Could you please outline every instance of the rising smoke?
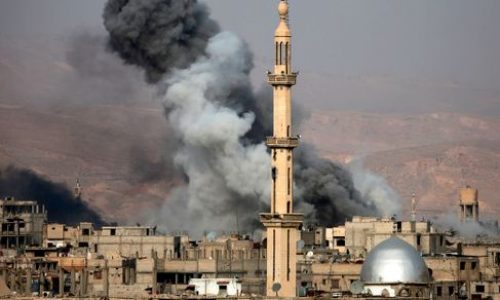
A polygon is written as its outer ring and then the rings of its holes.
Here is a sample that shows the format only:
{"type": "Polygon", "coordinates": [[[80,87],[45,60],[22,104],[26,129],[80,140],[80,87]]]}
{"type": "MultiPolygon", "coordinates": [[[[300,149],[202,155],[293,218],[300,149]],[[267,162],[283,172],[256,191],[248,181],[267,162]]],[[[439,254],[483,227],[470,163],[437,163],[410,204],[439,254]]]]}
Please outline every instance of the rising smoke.
{"type": "Polygon", "coordinates": [[[32,200],[37,201],[39,205],[44,205],[48,212],[48,218],[50,222],[57,222],[71,225],[75,225],[81,222],[92,222],[98,226],[105,224],[104,220],[100,217],[98,213],[88,207],[86,203],[77,198],[62,184],[55,183],[29,170],[21,169],[12,166],[8,166],[0,171],[0,198],[13,197],[20,200],[32,200]]]}
{"type": "Polygon", "coordinates": [[[208,12],[204,4],[188,0],[114,0],[108,2],[104,11],[104,24],[109,33],[109,42],[111,49],[115,50],[125,61],[142,67],[146,72],[147,82],[155,83],[174,68],[186,68],[198,57],[204,53],[209,38],[219,31],[217,23],[208,17],[208,12]]]}
{"type": "Polygon", "coordinates": [[[495,223],[487,223],[476,221],[470,220],[464,222],[460,220],[457,212],[450,212],[448,213],[444,213],[433,218],[432,217],[432,221],[440,230],[458,234],[461,238],[467,240],[472,240],[470,241],[481,239],[496,238],[500,237],[500,233],[498,227],[495,223]]]}
{"type": "MultiPolygon", "coordinates": [[[[185,174],[186,182],[171,193],[166,201],[157,221],[168,229],[183,229],[198,233],[207,229],[225,229],[229,228],[251,230],[258,226],[257,213],[266,209],[270,192],[270,157],[262,141],[265,136],[271,134],[272,106],[271,92],[266,91],[254,92],[250,82],[249,74],[253,67],[252,56],[246,43],[232,33],[219,31],[216,22],[210,19],[207,8],[195,0],[158,0],[152,1],[128,0],[109,0],[104,11],[104,24],[110,35],[109,47],[127,62],[145,68],[147,81],[152,83],[159,82],[160,97],[165,109],[167,119],[174,132],[179,145],[173,158],[178,168],[185,174]]],[[[354,214],[374,215],[385,214],[385,207],[370,197],[370,193],[361,193],[355,188],[350,172],[335,163],[320,158],[311,146],[303,144],[296,153],[295,178],[297,207],[307,214],[309,220],[324,225],[338,224],[354,214]]]]}

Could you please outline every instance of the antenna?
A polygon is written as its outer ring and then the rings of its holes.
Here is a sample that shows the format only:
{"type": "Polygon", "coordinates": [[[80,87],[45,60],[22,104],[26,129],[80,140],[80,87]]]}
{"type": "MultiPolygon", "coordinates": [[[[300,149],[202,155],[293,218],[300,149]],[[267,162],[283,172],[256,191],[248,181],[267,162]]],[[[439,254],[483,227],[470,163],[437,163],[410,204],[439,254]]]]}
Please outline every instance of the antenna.
{"type": "Polygon", "coordinates": [[[416,220],[416,196],[415,191],[412,195],[411,204],[411,221],[415,222],[416,220]]]}

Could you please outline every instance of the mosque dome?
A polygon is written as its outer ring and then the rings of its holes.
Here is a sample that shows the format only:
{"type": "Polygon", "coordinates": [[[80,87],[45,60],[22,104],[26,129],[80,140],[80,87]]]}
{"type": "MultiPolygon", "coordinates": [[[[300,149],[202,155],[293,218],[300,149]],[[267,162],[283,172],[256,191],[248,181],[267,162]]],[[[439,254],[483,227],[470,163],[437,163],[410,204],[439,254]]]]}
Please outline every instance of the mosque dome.
{"type": "Polygon", "coordinates": [[[418,251],[409,244],[402,240],[396,237],[392,237],[379,244],[370,251],[362,267],[361,276],[361,281],[366,284],[408,283],[429,283],[429,274],[428,269],[423,259],[418,251]]]}

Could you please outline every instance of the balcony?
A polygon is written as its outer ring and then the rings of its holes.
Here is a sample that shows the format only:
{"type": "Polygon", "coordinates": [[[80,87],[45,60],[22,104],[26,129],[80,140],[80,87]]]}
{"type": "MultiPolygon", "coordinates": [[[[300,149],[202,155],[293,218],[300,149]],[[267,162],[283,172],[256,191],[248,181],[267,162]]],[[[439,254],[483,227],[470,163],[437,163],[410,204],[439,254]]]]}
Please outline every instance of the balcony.
{"type": "Polygon", "coordinates": [[[287,85],[291,86],[296,84],[297,77],[297,73],[293,73],[291,74],[268,74],[268,83],[272,85],[287,85]]]}
{"type": "Polygon", "coordinates": [[[280,214],[274,213],[260,213],[260,220],[262,224],[266,227],[279,228],[299,228],[304,220],[304,215],[297,213],[280,214]]]}
{"type": "Polygon", "coordinates": [[[294,148],[298,146],[299,144],[299,138],[288,137],[282,138],[271,137],[267,137],[266,140],[266,145],[271,148],[294,148]]]}

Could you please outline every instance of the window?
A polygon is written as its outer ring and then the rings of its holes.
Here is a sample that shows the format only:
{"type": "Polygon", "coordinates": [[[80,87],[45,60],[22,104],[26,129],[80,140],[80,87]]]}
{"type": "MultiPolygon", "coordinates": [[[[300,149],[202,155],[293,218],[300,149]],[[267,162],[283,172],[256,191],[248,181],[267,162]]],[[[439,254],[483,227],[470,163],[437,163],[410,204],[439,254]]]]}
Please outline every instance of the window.
{"type": "Polygon", "coordinates": [[[409,297],[410,295],[410,293],[408,289],[404,288],[400,290],[399,295],[399,296],[404,297],[409,297]]]}
{"type": "Polygon", "coordinates": [[[98,280],[102,279],[102,271],[98,270],[96,270],[93,275],[94,279],[98,280]]]}
{"type": "Polygon", "coordinates": [[[336,240],[336,245],[339,246],[345,246],[345,239],[342,239],[340,238],[336,240]]]}
{"type": "Polygon", "coordinates": [[[460,264],[460,270],[465,270],[465,265],[467,264],[463,261],[461,261],[460,264]]]}
{"type": "Polygon", "coordinates": [[[402,222],[400,221],[399,220],[396,224],[397,230],[397,232],[401,232],[402,230],[402,222]]]}
{"type": "Polygon", "coordinates": [[[90,230],[87,228],[83,229],[82,230],[82,235],[85,236],[89,236],[90,234],[90,230]]]}
{"type": "Polygon", "coordinates": [[[331,288],[334,289],[338,289],[340,288],[340,284],[339,279],[332,279],[331,282],[331,288]]]}
{"type": "Polygon", "coordinates": [[[475,270],[477,266],[477,262],[471,262],[471,269],[474,270],[475,270]]]}
{"type": "Polygon", "coordinates": [[[112,236],[116,235],[116,229],[112,228],[114,229],[110,229],[110,235],[112,236]]]}
{"type": "Polygon", "coordinates": [[[438,286],[436,290],[436,295],[438,296],[442,296],[442,287],[440,286],[438,286]]]}
{"type": "Polygon", "coordinates": [[[417,246],[420,246],[421,244],[421,235],[419,234],[417,234],[416,238],[417,246]]]}
{"type": "Polygon", "coordinates": [[[448,293],[450,296],[454,295],[454,286],[449,286],[448,289],[448,293]]]}
{"type": "Polygon", "coordinates": [[[485,291],[485,286],[483,285],[476,285],[475,290],[477,293],[484,293],[485,291]]]}
{"type": "Polygon", "coordinates": [[[288,168],[287,184],[287,194],[290,195],[291,191],[291,168],[288,168]]]}

